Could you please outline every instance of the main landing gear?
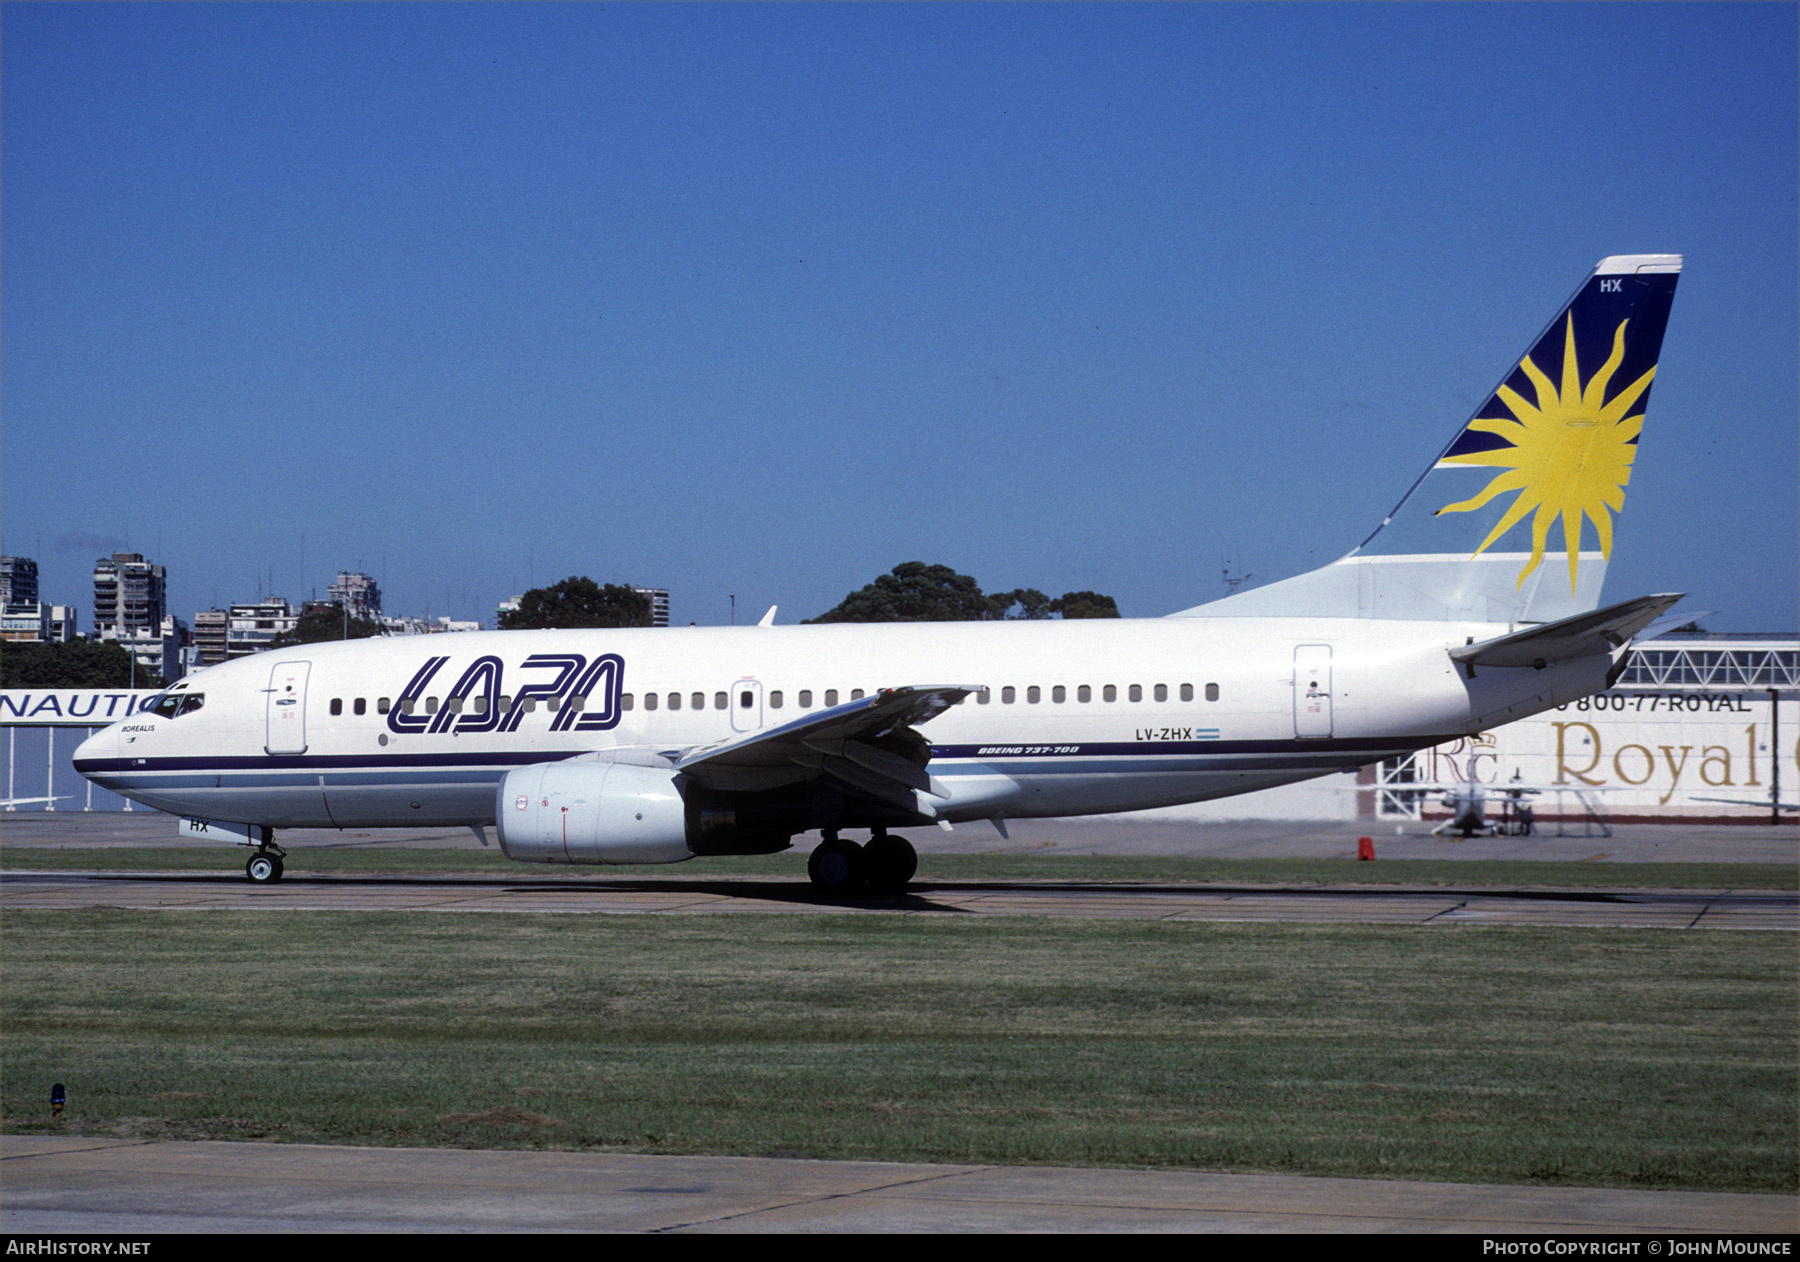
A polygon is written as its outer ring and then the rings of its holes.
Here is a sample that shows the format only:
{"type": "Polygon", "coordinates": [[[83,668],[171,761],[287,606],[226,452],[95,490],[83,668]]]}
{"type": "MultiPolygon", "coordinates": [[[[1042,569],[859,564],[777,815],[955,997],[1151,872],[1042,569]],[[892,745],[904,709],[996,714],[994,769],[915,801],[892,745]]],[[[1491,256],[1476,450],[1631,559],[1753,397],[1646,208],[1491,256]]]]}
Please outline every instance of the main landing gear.
{"type": "Polygon", "coordinates": [[[889,835],[884,829],[876,828],[866,846],[839,838],[835,829],[825,830],[823,839],[808,860],[808,874],[814,886],[824,892],[852,893],[865,889],[877,893],[893,893],[903,890],[916,872],[917,856],[913,846],[903,838],[889,835]]]}
{"type": "Polygon", "coordinates": [[[248,879],[254,884],[265,884],[279,881],[283,878],[285,850],[266,839],[260,848],[248,859],[245,868],[248,879]]]}

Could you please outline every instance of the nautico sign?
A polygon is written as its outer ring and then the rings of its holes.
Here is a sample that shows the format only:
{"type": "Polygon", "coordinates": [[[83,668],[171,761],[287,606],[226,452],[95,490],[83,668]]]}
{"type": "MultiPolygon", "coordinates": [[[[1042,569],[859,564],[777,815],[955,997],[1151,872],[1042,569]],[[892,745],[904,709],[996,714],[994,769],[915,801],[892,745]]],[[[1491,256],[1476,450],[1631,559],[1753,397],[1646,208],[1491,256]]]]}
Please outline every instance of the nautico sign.
{"type": "Polygon", "coordinates": [[[62,726],[95,727],[110,724],[134,713],[159,694],[158,689],[61,689],[19,690],[0,690],[0,726],[62,726]]]}

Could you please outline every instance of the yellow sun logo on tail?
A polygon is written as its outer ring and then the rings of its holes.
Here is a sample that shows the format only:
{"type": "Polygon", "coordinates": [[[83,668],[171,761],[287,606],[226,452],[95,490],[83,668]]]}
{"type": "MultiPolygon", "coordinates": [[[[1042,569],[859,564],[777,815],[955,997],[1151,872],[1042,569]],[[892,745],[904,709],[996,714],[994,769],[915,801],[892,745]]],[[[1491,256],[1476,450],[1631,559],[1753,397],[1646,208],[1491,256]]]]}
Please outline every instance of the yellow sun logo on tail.
{"type": "Polygon", "coordinates": [[[1516,498],[1473,555],[1479,555],[1534,509],[1532,554],[1518,578],[1518,587],[1543,561],[1547,536],[1558,515],[1562,519],[1572,593],[1575,586],[1583,514],[1595,524],[1603,556],[1610,558],[1612,513],[1620,512],[1644,416],[1627,414],[1649,386],[1655,373],[1654,367],[1606,403],[1606,389],[1623,358],[1627,320],[1618,324],[1609,358],[1584,384],[1579,377],[1572,314],[1567,324],[1560,391],[1528,355],[1519,365],[1536,386],[1536,406],[1504,384],[1496,393],[1517,418],[1476,418],[1467,428],[1496,435],[1512,445],[1506,448],[1445,457],[1444,464],[1505,467],[1476,497],[1439,508],[1438,514],[1476,510],[1504,492],[1518,491],[1516,498]]]}

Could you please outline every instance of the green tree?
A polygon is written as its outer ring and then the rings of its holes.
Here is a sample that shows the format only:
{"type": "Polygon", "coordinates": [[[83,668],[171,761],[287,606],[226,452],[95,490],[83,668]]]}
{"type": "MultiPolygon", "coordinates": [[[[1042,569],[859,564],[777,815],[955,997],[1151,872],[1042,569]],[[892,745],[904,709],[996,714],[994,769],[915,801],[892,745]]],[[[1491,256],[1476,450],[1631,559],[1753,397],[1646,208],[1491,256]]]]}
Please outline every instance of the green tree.
{"type": "Polygon", "coordinates": [[[346,619],[342,604],[311,605],[303,611],[294,628],[278,636],[270,645],[274,648],[284,648],[304,644],[374,637],[384,634],[384,628],[378,623],[367,619],[352,617],[346,619]]]}
{"type": "MultiPolygon", "coordinates": [[[[133,685],[134,677],[131,656],[118,642],[77,640],[63,643],[7,643],[0,647],[0,688],[125,688],[133,685]]],[[[162,688],[166,682],[161,674],[139,663],[135,671],[136,688],[162,688]]]]}
{"type": "Polygon", "coordinates": [[[819,623],[851,623],[985,620],[989,615],[987,602],[975,580],[942,565],[929,565],[914,561],[900,564],[861,589],[848,595],[839,605],[809,622],[819,623]]]}
{"type": "Polygon", "coordinates": [[[626,586],[610,584],[602,586],[590,578],[573,576],[547,588],[530,590],[521,597],[519,610],[502,613],[498,622],[501,629],[648,627],[652,625],[651,601],[648,597],[626,586]]]}
{"type": "Polygon", "coordinates": [[[1113,597],[1090,591],[1066,593],[1050,604],[1051,609],[1065,619],[1116,618],[1122,617],[1113,597]]]}
{"type": "Polygon", "coordinates": [[[986,598],[987,610],[986,617],[991,620],[1043,620],[1053,616],[1053,602],[1045,594],[1035,589],[1017,589],[1010,592],[994,594],[986,598]]]}
{"type": "Polygon", "coordinates": [[[1120,617],[1113,598],[1094,592],[1071,592],[1053,600],[1037,589],[1020,589],[984,596],[976,580],[942,565],[928,565],[917,561],[904,563],[844,599],[839,605],[809,622],[818,623],[857,622],[1023,620],[1066,618],[1120,617]]]}

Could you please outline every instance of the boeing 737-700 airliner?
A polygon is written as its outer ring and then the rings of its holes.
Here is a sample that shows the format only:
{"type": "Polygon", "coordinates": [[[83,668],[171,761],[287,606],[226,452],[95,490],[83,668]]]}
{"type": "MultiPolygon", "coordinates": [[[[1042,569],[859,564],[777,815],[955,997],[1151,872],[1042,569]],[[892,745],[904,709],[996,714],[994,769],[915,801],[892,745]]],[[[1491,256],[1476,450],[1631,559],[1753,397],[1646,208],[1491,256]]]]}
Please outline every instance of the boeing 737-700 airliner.
{"type": "Polygon", "coordinates": [[[916,853],[894,827],[1136,810],[1244,793],[1378,762],[1599,692],[1617,675],[1629,642],[1680,597],[1657,594],[1599,608],[1601,587],[1681,264],[1679,255],[1605,258],[1381,525],[1347,557],[1309,573],[1158,619],[485,632],[316,644],[229,661],[179,681],[146,708],[86,740],[74,755],[81,774],[137,802],[182,816],[181,830],[255,846],[246,866],[252,881],[282,876],[281,828],[496,827],[504,854],[521,862],[615,864],[777,852],[818,830],[808,872],[825,888],[896,890],[914,875],[916,853]],[[842,834],[869,829],[866,845],[842,834]]]}

